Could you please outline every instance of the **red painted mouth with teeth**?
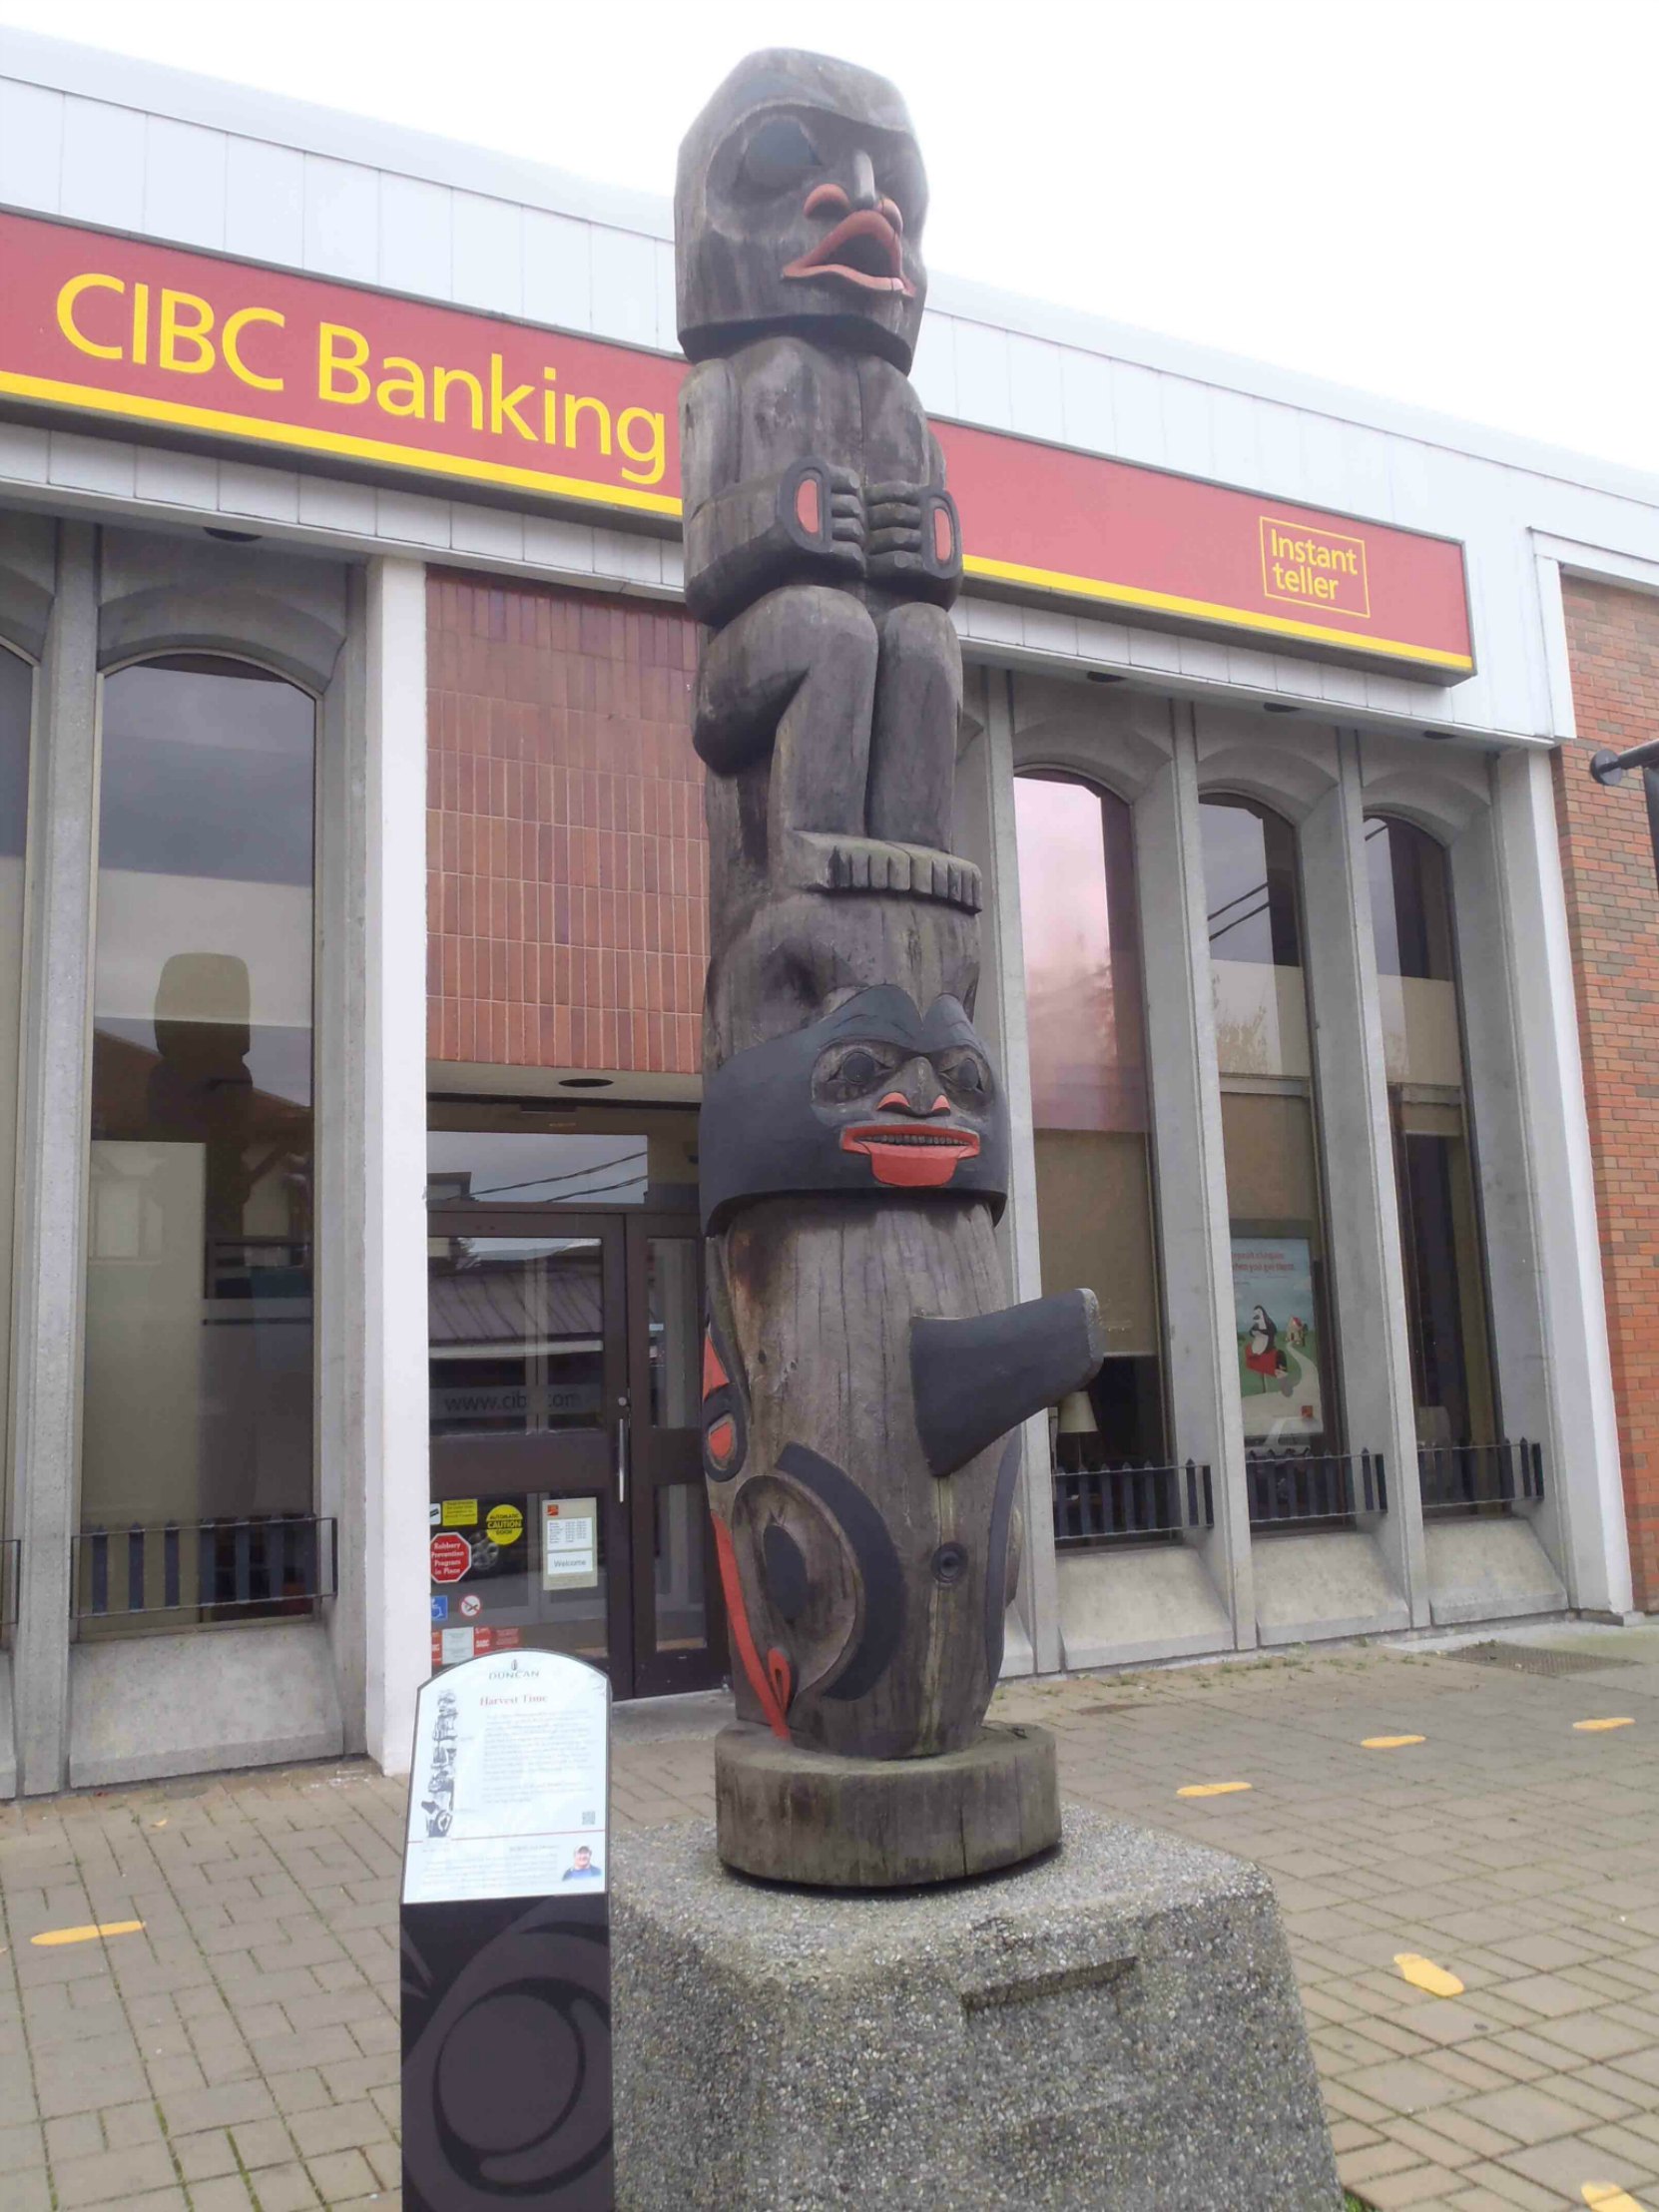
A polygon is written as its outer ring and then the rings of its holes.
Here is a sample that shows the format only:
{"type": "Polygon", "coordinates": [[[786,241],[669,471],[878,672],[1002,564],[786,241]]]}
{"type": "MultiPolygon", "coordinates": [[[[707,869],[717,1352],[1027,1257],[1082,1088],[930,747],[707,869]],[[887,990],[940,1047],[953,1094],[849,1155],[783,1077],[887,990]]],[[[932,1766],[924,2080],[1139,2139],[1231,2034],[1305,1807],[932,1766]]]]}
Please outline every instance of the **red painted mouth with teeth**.
{"type": "Polygon", "coordinates": [[[978,1155],[981,1141],[973,1132],[946,1126],[874,1124],[844,1128],[839,1142],[842,1150],[867,1156],[877,1183],[904,1188],[936,1188],[948,1185],[959,1163],[978,1155]]]}
{"type": "Polygon", "coordinates": [[[868,290],[913,296],[914,287],[903,276],[900,237],[892,222],[878,209],[860,209],[847,214],[813,249],[783,270],[783,276],[794,280],[831,277],[868,290]]]}

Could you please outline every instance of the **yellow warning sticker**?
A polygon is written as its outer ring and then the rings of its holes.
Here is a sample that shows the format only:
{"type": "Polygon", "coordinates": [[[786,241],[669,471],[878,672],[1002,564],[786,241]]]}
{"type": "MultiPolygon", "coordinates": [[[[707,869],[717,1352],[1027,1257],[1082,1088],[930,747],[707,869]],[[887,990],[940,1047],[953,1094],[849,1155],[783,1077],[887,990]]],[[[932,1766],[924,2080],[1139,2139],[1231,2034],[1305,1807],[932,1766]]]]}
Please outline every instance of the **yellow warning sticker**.
{"type": "Polygon", "coordinates": [[[441,1526],[448,1528],[455,1527],[471,1527],[476,1525],[479,1517],[477,1498],[444,1500],[441,1506],[441,1526]]]}
{"type": "Polygon", "coordinates": [[[1371,1737],[1362,1740],[1362,1748],[1373,1749],[1392,1749],[1422,1744],[1426,1739],[1420,1734],[1401,1734],[1371,1737]]]}
{"type": "Polygon", "coordinates": [[[1629,1717],[1609,1717],[1589,1719],[1572,1724],[1576,1732],[1602,1732],[1634,1725],[1633,1719],[1629,1717]]]}
{"type": "Polygon", "coordinates": [[[1456,1975],[1420,1954],[1405,1952],[1394,1955],[1394,1962],[1402,1977],[1411,1985],[1435,1996],[1452,1997],[1463,1993],[1465,1985],[1456,1975]]]}
{"type": "Polygon", "coordinates": [[[54,1946],[108,1937],[142,1931],[146,1925],[140,1919],[122,1922],[83,1926],[44,1932],[31,1937],[31,1944],[38,1946],[54,1946]]]}
{"type": "Polygon", "coordinates": [[[1206,1798],[1248,1791],[1254,1786],[1245,1781],[1233,1781],[1196,1785],[1181,1786],[1176,1793],[1181,1798],[1206,1798]]]}
{"type": "Polygon", "coordinates": [[[1595,2208],[1595,2212],[1643,2212],[1640,2204],[1618,2184],[1604,2181],[1586,2181],[1581,2188],[1581,2196],[1586,2206],[1595,2208]]]}
{"type": "Polygon", "coordinates": [[[516,1542],[522,1533],[524,1525],[523,1513],[516,1507],[508,1504],[497,1504],[489,1510],[485,1523],[486,1532],[492,1541],[503,1546],[516,1542]]]}

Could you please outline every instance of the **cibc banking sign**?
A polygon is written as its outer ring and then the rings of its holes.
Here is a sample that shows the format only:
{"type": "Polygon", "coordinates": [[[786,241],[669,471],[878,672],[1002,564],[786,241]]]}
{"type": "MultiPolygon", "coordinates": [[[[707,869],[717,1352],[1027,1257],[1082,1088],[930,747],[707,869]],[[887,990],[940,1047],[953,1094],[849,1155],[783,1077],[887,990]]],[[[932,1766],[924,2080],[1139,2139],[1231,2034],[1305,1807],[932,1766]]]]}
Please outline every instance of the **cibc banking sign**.
{"type": "MultiPolygon", "coordinates": [[[[677,530],[681,511],[677,433],[679,357],[38,219],[0,213],[0,409],[133,425],[226,449],[256,447],[381,478],[419,477],[441,486],[677,530]]],[[[970,425],[935,423],[962,522],[966,573],[977,591],[1311,654],[1447,684],[1474,671],[1462,553],[1457,542],[970,425]]]]}

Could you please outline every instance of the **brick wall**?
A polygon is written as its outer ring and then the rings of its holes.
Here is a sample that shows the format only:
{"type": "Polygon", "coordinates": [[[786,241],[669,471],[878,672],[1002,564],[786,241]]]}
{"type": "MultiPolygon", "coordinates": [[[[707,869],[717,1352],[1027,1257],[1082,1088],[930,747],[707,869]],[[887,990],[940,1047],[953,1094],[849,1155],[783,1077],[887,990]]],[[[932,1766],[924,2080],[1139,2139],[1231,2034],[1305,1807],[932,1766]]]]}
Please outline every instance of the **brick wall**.
{"type": "Polygon", "coordinates": [[[689,742],[697,637],[690,619],[670,608],[432,571],[428,585],[429,1056],[441,1061],[604,1070],[695,1073],[700,1065],[700,1011],[707,952],[707,897],[701,767],[689,742]]]}
{"type": "Polygon", "coordinates": [[[1605,584],[1562,580],[1578,740],[1555,755],[1555,787],[1586,1085],[1626,1500],[1638,1606],[1659,1611],[1659,894],[1639,778],[1605,791],[1591,781],[1584,765],[1597,748],[1621,749],[1659,734],[1659,600],[1605,584]]]}

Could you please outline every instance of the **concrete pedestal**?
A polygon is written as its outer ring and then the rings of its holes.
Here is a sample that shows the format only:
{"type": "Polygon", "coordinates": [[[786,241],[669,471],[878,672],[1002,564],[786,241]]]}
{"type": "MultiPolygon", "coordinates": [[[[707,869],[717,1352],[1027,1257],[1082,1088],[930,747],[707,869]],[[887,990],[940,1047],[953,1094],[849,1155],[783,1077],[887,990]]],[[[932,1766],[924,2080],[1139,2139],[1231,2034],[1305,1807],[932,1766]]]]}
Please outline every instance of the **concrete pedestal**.
{"type": "Polygon", "coordinates": [[[1268,1878],[1239,1860],[1069,1807],[1060,1851],[1022,1871],[944,1887],[848,1897],[750,1882],[720,1865],[713,1828],[691,1823],[613,1838],[613,1993],[618,2205],[625,2212],[811,2212],[900,2206],[950,2212],[1337,2212],[1342,2200],[1290,1961],[1268,1878]]]}

